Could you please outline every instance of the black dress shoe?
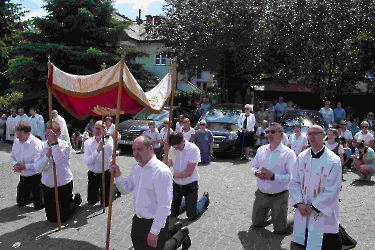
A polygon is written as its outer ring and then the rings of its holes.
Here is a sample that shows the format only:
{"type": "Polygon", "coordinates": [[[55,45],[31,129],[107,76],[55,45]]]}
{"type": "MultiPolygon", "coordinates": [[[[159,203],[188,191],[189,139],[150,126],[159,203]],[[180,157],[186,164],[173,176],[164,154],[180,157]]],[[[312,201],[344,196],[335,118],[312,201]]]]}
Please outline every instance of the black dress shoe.
{"type": "Polygon", "coordinates": [[[80,194],[78,193],[76,193],[74,199],[73,200],[76,206],[80,206],[82,202],[82,199],[80,194]]]}
{"type": "Polygon", "coordinates": [[[204,192],[203,196],[206,196],[207,199],[205,204],[204,207],[206,209],[207,209],[210,203],[209,197],[209,193],[208,192],[204,192]]]}
{"type": "Polygon", "coordinates": [[[182,233],[183,233],[182,246],[181,250],[186,250],[190,248],[191,244],[191,240],[189,234],[189,229],[186,227],[185,227],[181,229],[182,233]]]}
{"type": "Polygon", "coordinates": [[[175,223],[172,227],[170,231],[172,236],[179,230],[183,227],[183,225],[181,221],[179,221],[175,223]]]}

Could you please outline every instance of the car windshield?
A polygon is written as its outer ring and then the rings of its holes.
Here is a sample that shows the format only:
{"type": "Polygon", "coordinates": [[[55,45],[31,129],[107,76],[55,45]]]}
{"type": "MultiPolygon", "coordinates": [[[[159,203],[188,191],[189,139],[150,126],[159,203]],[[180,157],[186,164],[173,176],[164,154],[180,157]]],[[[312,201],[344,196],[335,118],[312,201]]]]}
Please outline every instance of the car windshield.
{"type": "Polygon", "coordinates": [[[205,120],[208,123],[220,123],[233,124],[237,124],[238,119],[241,113],[241,110],[221,109],[211,109],[204,114],[201,120],[205,120]]]}
{"type": "Polygon", "coordinates": [[[228,123],[221,123],[211,122],[207,122],[207,124],[206,128],[212,131],[221,131],[223,130],[232,132],[233,131],[237,131],[237,126],[236,124],[228,123]]]}
{"type": "Polygon", "coordinates": [[[300,122],[303,127],[309,127],[313,125],[318,125],[322,126],[322,122],[321,118],[318,113],[314,113],[310,111],[298,111],[298,110],[294,112],[291,111],[285,112],[282,118],[281,122],[282,126],[293,127],[296,123],[300,122]]]}
{"type": "Polygon", "coordinates": [[[159,114],[154,114],[148,110],[147,109],[143,109],[133,117],[133,119],[138,120],[150,120],[159,121],[163,121],[164,119],[169,117],[169,112],[168,110],[164,110],[159,114]]]}

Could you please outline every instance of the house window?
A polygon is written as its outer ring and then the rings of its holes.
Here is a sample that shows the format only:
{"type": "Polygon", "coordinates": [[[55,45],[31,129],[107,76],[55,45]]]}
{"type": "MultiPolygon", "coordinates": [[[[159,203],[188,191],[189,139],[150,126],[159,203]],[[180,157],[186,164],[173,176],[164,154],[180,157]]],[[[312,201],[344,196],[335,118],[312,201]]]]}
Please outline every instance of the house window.
{"type": "Polygon", "coordinates": [[[155,55],[155,65],[166,65],[167,60],[168,59],[162,56],[164,55],[160,54],[157,54],[159,55],[155,55]]]}

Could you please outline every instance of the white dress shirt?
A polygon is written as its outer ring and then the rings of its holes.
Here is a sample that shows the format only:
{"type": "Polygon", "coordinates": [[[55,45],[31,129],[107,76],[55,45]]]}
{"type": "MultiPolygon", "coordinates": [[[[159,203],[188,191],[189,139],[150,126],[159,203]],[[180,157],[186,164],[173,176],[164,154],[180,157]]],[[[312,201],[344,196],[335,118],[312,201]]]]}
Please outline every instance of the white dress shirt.
{"type": "Polygon", "coordinates": [[[338,154],[345,154],[345,152],[342,145],[340,145],[336,142],[332,143],[334,144],[329,144],[328,140],[327,142],[326,140],[325,143],[326,148],[327,148],[332,151],[333,150],[339,145],[338,150],[338,154]]]}
{"type": "MultiPolygon", "coordinates": [[[[94,172],[95,173],[102,173],[102,151],[98,152],[97,150],[100,140],[98,143],[95,137],[91,137],[84,142],[84,160],[88,167],[90,171],[94,172]]],[[[105,171],[109,169],[110,164],[112,160],[113,148],[113,141],[112,136],[108,138],[104,139],[105,144],[104,145],[104,158],[105,156],[104,163],[104,167],[105,171]]]]}
{"type": "Polygon", "coordinates": [[[296,161],[296,155],[291,149],[280,143],[274,150],[270,150],[270,144],[262,146],[258,149],[255,157],[252,163],[251,171],[255,176],[255,172],[263,167],[269,170],[275,174],[275,178],[274,181],[270,180],[262,180],[257,177],[257,185],[260,191],[264,193],[279,193],[288,190],[289,183],[291,178],[291,173],[294,165],[296,161]]]}
{"type": "Polygon", "coordinates": [[[48,141],[44,142],[43,148],[41,149],[39,158],[35,161],[34,168],[38,173],[42,173],[42,178],[41,182],[48,187],[52,188],[54,187],[53,164],[53,160],[56,164],[57,182],[58,187],[65,185],[73,180],[73,176],[70,167],[70,157],[71,147],[69,142],[59,139],[57,145],[52,146],[52,153],[53,159],[46,156],[49,148],[48,141]]]}
{"type": "Polygon", "coordinates": [[[121,193],[131,193],[134,189],[134,209],[135,213],[139,218],[154,219],[150,232],[154,234],[159,234],[160,230],[165,227],[166,219],[170,214],[171,205],[173,197],[173,177],[170,168],[154,156],[144,167],[140,166],[138,163],[134,165],[127,179],[121,176],[115,178],[115,184],[121,193]]]}
{"type": "Polygon", "coordinates": [[[60,126],[61,132],[61,136],[59,137],[64,137],[65,139],[65,141],[70,142],[70,137],[68,131],[67,125],[65,119],[59,115],[58,114],[57,118],[52,118],[52,121],[57,122],[60,126]]]}
{"type": "Polygon", "coordinates": [[[40,157],[40,151],[44,145],[43,142],[31,134],[30,134],[29,138],[22,144],[17,137],[14,142],[12,147],[12,151],[10,157],[10,162],[12,166],[16,165],[17,163],[21,163],[26,165],[26,169],[21,172],[21,176],[31,176],[37,173],[34,167],[35,161],[40,157]]]}
{"type": "MultiPolygon", "coordinates": [[[[150,132],[152,131],[150,129],[143,132],[143,133],[148,136],[153,140],[151,141],[155,141],[159,140],[160,142],[161,138],[160,135],[157,129],[155,128],[154,132],[150,132]]],[[[153,147],[156,148],[160,148],[160,143],[153,143],[153,147]]]]}
{"type": "Polygon", "coordinates": [[[201,160],[200,151],[197,145],[194,144],[185,140],[185,146],[183,150],[182,151],[178,150],[175,150],[172,146],[170,151],[169,152],[168,157],[173,163],[173,167],[174,173],[178,173],[183,172],[187,169],[188,163],[196,163],[196,165],[193,172],[191,176],[184,178],[176,178],[175,177],[174,182],[180,185],[186,185],[198,180],[199,179],[199,175],[197,170],[198,164],[201,160]]]}
{"type": "Polygon", "coordinates": [[[176,125],[175,131],[181,131],[181,129],[183,126],[184,125],[179,123],[181,122],[177,122],[176,125]]]}
{"type": "Polygon", "coordinates": [[[308,141],[307,137],[303,134],[301,134],[297,139],[296,134],[292,134],[291,136],[290,134],[289,142],[291,146],[291,148],[295,153],[296,155],[300,154],[303,148],[308,146],[308,141]]]}
{"type": "Polygon", "coordinates": [[[286,146],[290,144],[288,137],[284,132],[283,135],[281,143],[286,146]]]}
{"type": "MultiPolygon", "coordinates": [[[[246,128],[249,132],[254,131],[255,121],[255,115],[251,113],[250,114],[247,119],[247,126],[246,128]]],[[[246,118],[246,117],[245,113],[242,113],[239,118],[238,120],[237,127],[238,125],[238,129],[241,133],[243,126],[244,122],[246,118]]]]}

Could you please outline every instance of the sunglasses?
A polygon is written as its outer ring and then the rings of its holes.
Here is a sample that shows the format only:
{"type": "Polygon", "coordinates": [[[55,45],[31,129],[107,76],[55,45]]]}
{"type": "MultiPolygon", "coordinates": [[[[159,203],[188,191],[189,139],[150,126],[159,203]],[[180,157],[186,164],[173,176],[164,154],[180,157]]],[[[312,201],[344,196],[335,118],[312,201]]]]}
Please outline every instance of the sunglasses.
{"type": "Polygon", "coordinates": [[[361,126],[361,128],[368,128],[370,126],[361,126]]]}
{"type": "Polygon", "coordinates": [[[57,113],[53,112],[52,112],[53,115],[57,113]]]}
{"type": "Polygon", "coordinates": [[[339,124],[342,126],[347,126],[347,124],[339,124]]]}
{"type": "Polygon", "coordinates": [[[375,115],[368,115],[368,117],[373,117],[375,115]]]}
{"type": "Polygon", "coordinates": [[[169,124],[169,122],[164,122],[164,124],[169,124]]]}
{"type": "Polygon", "coordinates": [[[267,134],[271,133],[269,134],[275,134],[275,133],[280,131],[273,130],[269,130],[264,132],[267,134]]]}
{"type": "Polygon", "coordinates": [[[205,126],[207,124],[198,124],[201,126],[205,126]]]}

